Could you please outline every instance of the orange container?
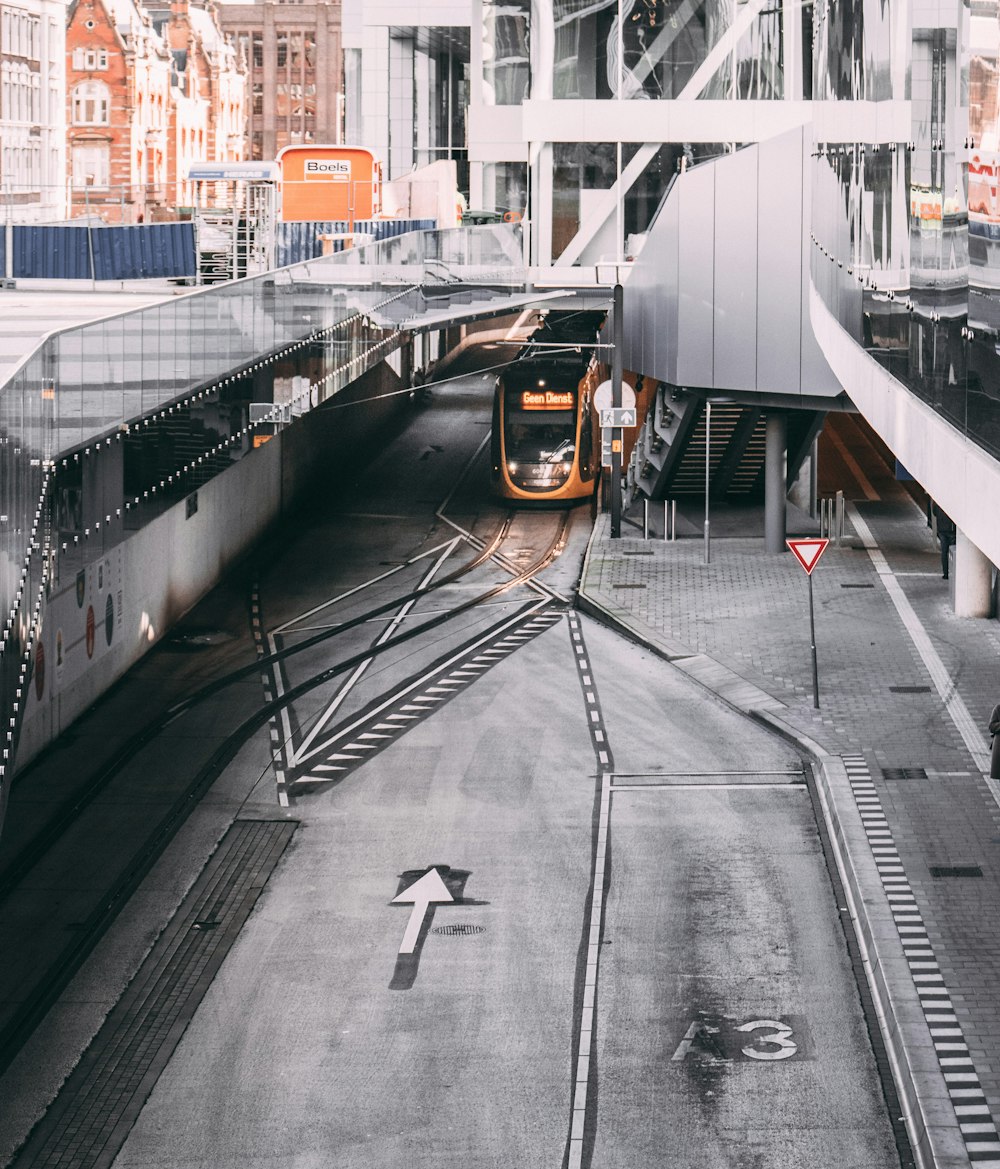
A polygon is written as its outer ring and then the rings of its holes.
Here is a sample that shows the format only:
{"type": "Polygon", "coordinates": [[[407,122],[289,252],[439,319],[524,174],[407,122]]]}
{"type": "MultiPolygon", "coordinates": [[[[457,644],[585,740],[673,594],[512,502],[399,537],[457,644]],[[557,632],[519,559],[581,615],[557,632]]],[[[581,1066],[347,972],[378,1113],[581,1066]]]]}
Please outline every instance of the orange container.
{"type": "Polygon", "coordinates": [[[281,172],[281,203],[280,220],[285,221],[312,221],[341,220],[351,222],[375,218],[381,211],[382,182],[381,163],[372,151],[363,147],[332,145],[291,145],[279,151],[276,160],[281,172]]]}

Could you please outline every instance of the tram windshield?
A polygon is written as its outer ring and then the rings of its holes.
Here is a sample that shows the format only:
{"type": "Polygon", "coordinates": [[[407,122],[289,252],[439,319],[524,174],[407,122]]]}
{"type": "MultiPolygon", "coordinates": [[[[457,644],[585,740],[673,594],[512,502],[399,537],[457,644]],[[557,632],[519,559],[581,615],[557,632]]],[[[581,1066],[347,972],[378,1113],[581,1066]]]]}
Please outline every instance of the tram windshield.
{"type": "Polygon", "coordinates": [[[511,388],[506,399],[504,448],[509,473],[518,480],[533,479],[532,486],[556,486],[566,481],[573,467],[573,459],[577,450],[577,394],[574,389],[548,393],[545,403],[538,401],[544,395],[511,388]]]}

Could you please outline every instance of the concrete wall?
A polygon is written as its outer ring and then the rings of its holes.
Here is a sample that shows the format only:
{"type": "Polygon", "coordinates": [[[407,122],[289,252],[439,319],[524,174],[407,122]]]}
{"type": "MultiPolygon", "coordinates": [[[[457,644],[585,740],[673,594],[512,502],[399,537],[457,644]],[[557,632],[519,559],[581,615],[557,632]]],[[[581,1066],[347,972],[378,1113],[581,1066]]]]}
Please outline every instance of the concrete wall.
{"type": "Polygon", "coordinates": [[[677,176],[624,286],[625,367],[671,384],[720,391],[835,397],[842,391],[814,337],[808,309],[808,157],[812,141],[801,126],[780,136],[702,164],[677,176]]]}
{"type": "Polygon", "coordinates": [[[1000,463],[897,381],[844,331],[813,287],[811,294],[812,324],[830,364],[860,412],[915,479],[939,503],[966,536],[994,565],[1000,565],[1000,531],[992,501],[1000,497],[1000,463]]]}
{"type": "Polygon", "coordinates": [[[63,578],[48,599],[41,621],[41,668],[36,658],[17,755],[18,770],[62,732],[168,632],[274,524],[320,481],[326,489],[358,465],[368,447],[394,428],[396,416],[409,407],[406,395],[393,394],[403,383],[385,362],[315,411],[309,413],[102,556],[87,564],[75,577],[63,578]],[[188,515],[190,500],[197,494],[197,510],[188,515]]]}

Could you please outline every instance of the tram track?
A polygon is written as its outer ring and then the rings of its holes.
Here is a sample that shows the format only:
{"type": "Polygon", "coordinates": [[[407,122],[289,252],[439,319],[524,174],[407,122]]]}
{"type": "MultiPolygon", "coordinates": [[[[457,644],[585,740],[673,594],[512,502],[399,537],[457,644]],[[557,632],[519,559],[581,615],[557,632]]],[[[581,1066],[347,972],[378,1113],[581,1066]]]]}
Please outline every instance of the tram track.
{"type": "MultiPolygon", "coordinates": [[[[117,779],[144,748],[151,746],[171,724],[233,683],[371,621],[411,600],[418,600],[466,577],[491,559],[501,566],[509,577],[377,644],[363,649],[315,673],[272,700],[257,707],[232,730],[186,784],[176,790],[166,812],[117,866],[114,880],[94,897],[84,919],[74,923],[73,935],[62,945],[39,979],[22,998],[16,1015],[0,1027],[0,1071],[5,1070],[207,791],[239,751],[273,717],[315,689],[366,662],[416,640],[521,585],[528,584],[557,557],[565,542],[569,516],[563,512],[550,539],[533,562],[521,569],[498,554],[517,514],[509,512],[486,541],[465,532],[461,534],[477,552],[466,564],[422,588],[410,590],[300,642],[260,658],[212,682],[167,709],[126,741],[93,779],[75,793],[16,854],[0,874],[0,902],[10,898],[34,869],[52,855],[88,806],[117,779]]],[[[563,599],[548,589],[544,600],[563,599]]]]}

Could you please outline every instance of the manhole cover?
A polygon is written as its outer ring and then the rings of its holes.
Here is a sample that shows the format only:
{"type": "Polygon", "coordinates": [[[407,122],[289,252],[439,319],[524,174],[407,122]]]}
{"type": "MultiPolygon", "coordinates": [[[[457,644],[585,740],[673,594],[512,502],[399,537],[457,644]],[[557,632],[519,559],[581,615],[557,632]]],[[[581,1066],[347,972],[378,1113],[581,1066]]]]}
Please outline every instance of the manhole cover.
{"type": "Polygon", "coordinates": [[[930,866],[931,877],[938,878],[959,877],[980,878],[984,875],[980,865],[969,864],[965,865],[941,866],[930,866]]]}
{"type": "Polygon", "coordinates": [[[904,694],[917,694],[930,693],[932,689],[928,686],[914,685],[902,685],[898,686],[890,686],[889,691],[893,693],[904,694]]]}
{"type": "Polygon", "coordinates": [[[907,768],[886,768],[882,769],[884,780],[927,780],[927,774],[925,768],[907,768]]]}
{"type": "Polygon", "coordinates": [[[480,934],[485,932],[484,928],[478,925],[461,923],[463,924],[452,924],[433,927],[431,932],[438,935],[457,936],[466,936],[480,934]]]}

